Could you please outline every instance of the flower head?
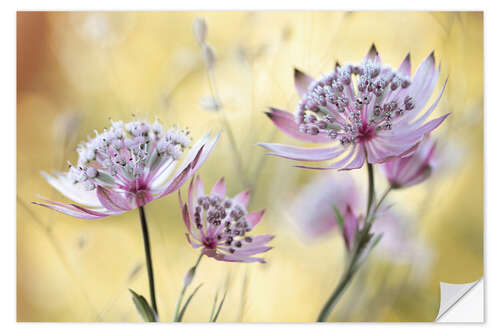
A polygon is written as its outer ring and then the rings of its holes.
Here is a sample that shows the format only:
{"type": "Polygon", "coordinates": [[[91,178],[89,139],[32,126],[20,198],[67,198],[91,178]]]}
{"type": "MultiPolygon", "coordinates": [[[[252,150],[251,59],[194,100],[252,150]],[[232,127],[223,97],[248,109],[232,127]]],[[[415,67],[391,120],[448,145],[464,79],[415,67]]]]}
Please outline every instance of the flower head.
{"type": "MultiPolygon", "coordinates": [[[[338,229],[338,222],[334,207],[339,211],[344,221],[344,227],[342,231],[342,236],[348,250],[351,250],[356,231],[361,228],[364,220],[363,215],[358,214],[364,207],[364,203],[352,177],[348,174],[343,173],[332,176],[327,174],[319,176],[300,190],[293,202],[292,217],[300,227],[301,232],[312,240],[319,240],[331,234],[331,232],[338,229]]],[[[396,257],[404,252],[408,252],[413,243],[407,230],[408,224],[408,218],[403,218],[401,214],[393,211],[393,208],[382,207],[379,211],[371,229],[375,235],[383,234],[383,238],[379,246],[384,252],[396,257]]]]}
{"type": "Polygon", "coordinates": [[[217,260],[233,262],[265,262],[264,258],[253,257],[253,255],[269,251],[272,247],[266,245],[275,236],[267,235],[250,236],[248,233],[260,222],[264,214],[264,210],[248,213],[246,207],[250,198],[250,191],[244,191],[232,198],[227,197],[224,179],[219,180],[214,186],[209,194],[205,194],[202,181],[199,176],[190,183],[187,203],[183,202],[179,191],[179,198],[185,224],[188,230],[186,234],[187,239],[193,248],[202,248],[202,253],[217,260]]]}
{"type": "Polygon", "coordinates": [[[411,156],[393,159],[379,166],[393,188],[403,188],[418,184],[430,177],[433,169],[434,159],[434,155],[436,144],[426,137],[419,145],[415,152],[411,156]]]}
{"type": "Polygon", "coordinates": [[[325,168],[300,166],[305,168],[320,169],[341,169],[346,170],[360,168],[366,160],[370,163],[382,163],[393,157],[408,155],[423,137],[440,125],[449,114],[427,121],[443,94],[446,82],[433,104],[422,114],[420,114],[433,92],[439,76],[440,68],[435,68],[434,51],[422,62],[413,78],[411,78],[410,56],[408,55],[397,70],[383,65],[374,44],[361,63],[355,64],[337,65],[334,71],[316,80],[298,70],[295,70],[295,84],[301,99],[294,114],[273,108],[267,114],[274,124],[287,134],[302,141],[317,143],[335,143],[334,146],[319,148],[304,148],[268,143],[260,144],[274,155],[301,161],[323,161],[335,159],[334,163],[325,168]]]}
{"type": "Polygon", "coordinates": [[[333,207],[335,205],[342,215],[347,215],[347,209],[357,211],[361,208],[362,202],[357,188],[353,178],[348,176],[325,174],[314,179],[302,187],[293,200],[290,209],[291,214],[296,222],[302,234],[309,239],[317,239],[325,236],[338,225],[333,207]]]}
{"type": "Polygon", "coordinates": [[[166,130],[157,120],[151,124],[145,121],[134,121],[127,123],[111,121],[111,126],[101,133],[95,132],[95,137],[77,146],[78,160],[76,165],[69,164],[69,171],[64,173],[57,172],[55,177],[44,172],[42,174],[52,187],[77,204],[65,204],[44,199],[46,203],[35,203],[75,217],[86,219],[97,219],[122,213],[153,201],[177,190],[205,161],[217,142],[219,135],[211,140],[209,134],[201,139],[186,153],[191,140],[189,130],[175,127],[166,130]],[[185,157],[183,162],[171,178],[170,177],[181,158],[185,157]]]}

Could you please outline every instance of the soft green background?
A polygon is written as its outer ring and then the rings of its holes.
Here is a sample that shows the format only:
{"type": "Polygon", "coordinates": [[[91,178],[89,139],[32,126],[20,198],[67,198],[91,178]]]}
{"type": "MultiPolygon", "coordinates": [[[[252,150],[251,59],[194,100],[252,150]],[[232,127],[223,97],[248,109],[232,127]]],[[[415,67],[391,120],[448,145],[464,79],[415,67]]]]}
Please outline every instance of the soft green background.
{"type": "MultiPolygon", "coordinates": [[[[277,234],[265,265],[226,263],[203,259],[194,283],[205,282],[185,316],[186,321],[207,321],[215,290],[230,287],[219,321],[313,321],[341,273],[343,260],[342,243],[338,234],[318,243],[303,242],[289,209],[295,193],[318,173],[294,168],[292,161],[262,156],[264,151],[254,144],[261,141],[295,142],[277,131],[262,113],[270,105],[293,110],[298,98],[293,87],[293,67],[297,67],[316,76],[331,70],[335,62],[359,61],[374,41],[385,63],[397,66],[410,50],[414,69],[433,50],[443,67],[439,85],[449,76],[448,86],[435,114],[453,113],[434,135],[440,138],[442,166],[426,183],[391,195],[389,199],[413,218],[413,233],[426,244],[425,256],[419,254],[403,263],[394,261],[395,254],[374,253],[335,311],[332,320],[433,321],[439,308],[439,281],[462,283],[479,279],[483,273],[483,13],[376,12],[194,12],[80,13],[18,13],[17,149],[18,175],[17,275],[18,321],[138,321],[127,287],[148,296],[143,248],[137,211],[93,222],[68,217],[28,203],[40,196],[62,199],[40,176],[40,170],[64,169],[66,160],[75,161],[75,144],[109,124],[108,118],[130,120],[132,114],[161,118],[164,123],[190,126],[194,137],[222,128],[220,114],[201,109],[199,101],[210,93],[198,46],[192,34],[192,22],[197,15],[207,18],[209,42],[213,45],[218,59],[215,70],[217,86],[244,163],[244,170],[237,170],[226,132],[200,173],[208,186],[224,175],[231,195],[243,189],[241,174],[256,182],[251,210],[267,207],[267,214],[256,231],[277,234]]],[[[170,321],[185,271],[196,261],[197,253],[187,243],[176,196],[170,196],[147,205],[153,248],[160,318],[170,321]]],[[[352,173],[364,183],[365,169],[352,173]]],[[[382,175],[376,175],[379,191],[384,188],[382,175]]]]}

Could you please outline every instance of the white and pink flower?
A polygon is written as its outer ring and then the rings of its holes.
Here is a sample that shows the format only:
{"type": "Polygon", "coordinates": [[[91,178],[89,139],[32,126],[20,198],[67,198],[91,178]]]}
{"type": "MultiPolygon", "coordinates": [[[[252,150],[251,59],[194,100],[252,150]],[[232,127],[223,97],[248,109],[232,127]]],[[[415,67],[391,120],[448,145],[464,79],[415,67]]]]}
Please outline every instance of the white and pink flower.
{"type": "Polygon", "coordinates": [[[56,172],[55,176],[42,172],[46,180],[63,195],[77,204],[66,204],[45,199],[42,203],[38,202],[34,203],[74,217],[86,219],[98,219],[113,215],[117,215],[144,205],[154,200],[176,191],[192,176],[205,161],[216,144],[220,133],[212,139],[208,134],[197,142],[187,153],[186,150],[190,143],[189,131],[175,127],[165,130],[157,120],[152,125],[144,121],[133,121],[125,124],[121,121],[115,122],[111,121],[111,127],[100,133],[96,132],[96,136],[81,144],[77,149],[79,158],[76,166],[70,164],[68,172],[62,173],[56,172]],[[179,162],[184,157],[183,161],[174,173],[179,162]]]}

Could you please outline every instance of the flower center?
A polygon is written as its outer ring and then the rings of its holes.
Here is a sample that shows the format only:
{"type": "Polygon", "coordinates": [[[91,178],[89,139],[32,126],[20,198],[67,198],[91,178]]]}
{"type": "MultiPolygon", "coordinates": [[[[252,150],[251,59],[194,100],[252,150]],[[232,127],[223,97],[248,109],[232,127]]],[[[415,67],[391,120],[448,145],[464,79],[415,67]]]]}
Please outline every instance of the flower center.
{"type": "Polygon", "coordinates": [[[358,133],[357,140],[362,143],[362,142],[366,142],[372,139],[376,134],[376,130],[374,127],[367,124],[363,124],[359,129],[358,127],[358,133]]]}
{"type": "Polygon", "coordinates": [[[94,190],[96,185],[107,186],[112,186],[123,190],[132,193],[148,190],[150,182],[154,180],[159,171],[164,171],[171,163],[180,158],[184,150],[190,144],[189,131],[184,129],[173,128],[166,130],[156,121],[152,124],[142,121],[134,121],[125,124],[121,121],[115,122],[111,121],[111,127],[100,133],[96,132],[96,137],[84,143],[80,144],[77,150],[79,157],[77,166],[70,165],[68,176],[75,184],[80,183],[88,190],[94,190]]]}
{"type": "Polygon", "coordinates": [[[204,247],[208,248],[209,249],[215,249],[217,246],[217,242],[214,238],[210,237],[204,237],[203,239],[203,243],[204,247]]]}
{"type": "Polygon", "coordinates": [[[411,84],[410,79],[389,67],[384,67],[375,59],[367,59],[358,65],[350,65],[338,66],[333,72],[311,83],[299,104],[295,114],[295,120],[301,132],[312,135],[326,134],[333,140],[337,140],[343,145],[368,141],[376,135],[376,131],[385,130],[390,131],[396,119],[415,107],[414,99],[408,95],[408,88],[411,84]]]}
{"type": "Polygon", "coordinates": [[[248,242],[252,241],[251,237],[245,237],[245,234],[251,230],[245,218],[246,212],[245,208],[228,198],[222,199],[215,195],[198,197],[194,211],[194,223],[197,229],[205,229],[204,236],[202,241],[205,247],[211,249],[217,247],[217,244],[220,242],[226,246],[234,246],[238,248],[242,246],[242,239],[248,242]],[[205,226],[203,221],[206,221],[205,226]]]}

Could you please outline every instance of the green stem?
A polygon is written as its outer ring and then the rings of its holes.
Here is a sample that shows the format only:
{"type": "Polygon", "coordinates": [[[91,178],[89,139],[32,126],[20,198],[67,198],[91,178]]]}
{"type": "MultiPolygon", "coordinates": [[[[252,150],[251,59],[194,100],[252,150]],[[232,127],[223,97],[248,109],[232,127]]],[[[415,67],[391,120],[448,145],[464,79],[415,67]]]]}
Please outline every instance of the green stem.
{"type": "Polygon", "coordinates": [[[375,195],[374,177],[373,170],[373,166],[371,163],[367,163],[368,176],[369,184],[369,190],[368,197],[366,215],[364,216],[368,217],[370,212],[370,211],[375,195]]]}
{"type": "Polygon", "coordinates": [[[368,202],[364,225],[360,232],[359,237],[357,241],[345,270],[341,278],[333,292],[323,307],[317,319],[318,322],[325,322],[328,318],[336,305],[350,284],[359,267],[358,262],[366,247],[370,240],[370,232],[371,224],[376,212],[391,189],[389,187],[376,205],[371,215],[370,213],[375,195],[375,190],[373,170],[373,165],[367,162],[368,177],[369,183],[368,202]]]}
{"type": "Polygon", "coordinates": [[[333,292],[327,301],[320,313],[317,319],[317,322],[325,322],[328,318],[332,311],[334,307],[340,299],[340,298],[344,293],[350,283],[355,272],[353,269],[354,265],[354,260],[351,260],[349,265],[333,292]]]}
{"type": "Polygon", "coordinates": [[[141,224],[144,243],[144,247],[145,251],[147,268],[149,285],[151,302],[152,303],[152,307],[158,317],[157,303],[156,302],[154,282],[153,267],[151,253],[150,241],[145,212],[143,207],[141,206],[139,209],[141,224]]]}
{"type": "Polygon", "coordinates": [[[174,314],[174,322],[176,322],[178,317],[181,304],[185,293],[192,280],[193,279],[196,272],[196,270],[203,256],[203,253],[201,253],[198,258],[194,266],[189,269],[187,274],[190,274],[191,270],[192,272],[192,277],[187,284],[186,282],[185,282],[181,291],[178,298],[174,314]]]}
{"type": "Polygon", "coordinates": [[[389,185],[382,195],[380,199],[376,205],[373,212],[373,215],[371,216],[370,223],[375,219],[375,213],[377,212],[381,205],[384,200],[392,189],[393,188],[389,185]]]}

